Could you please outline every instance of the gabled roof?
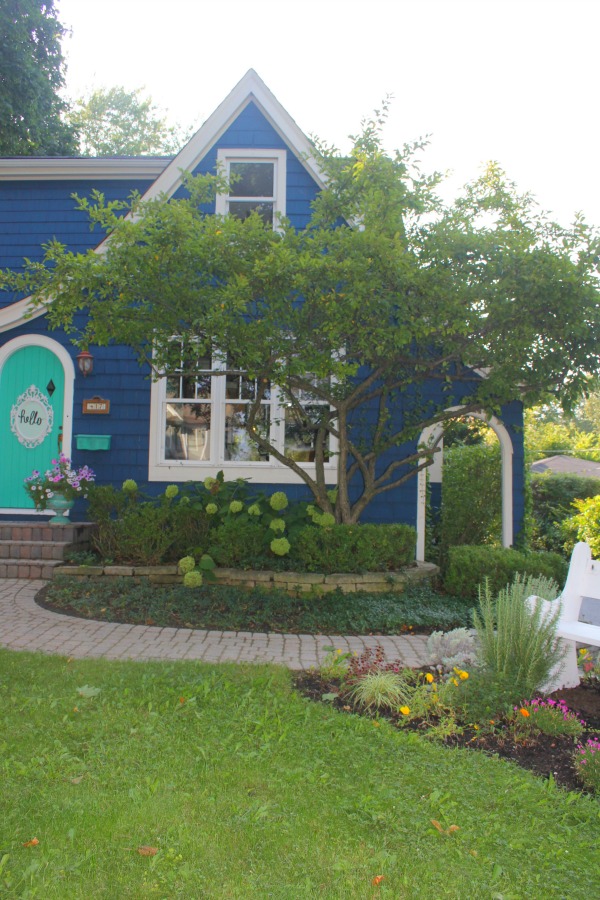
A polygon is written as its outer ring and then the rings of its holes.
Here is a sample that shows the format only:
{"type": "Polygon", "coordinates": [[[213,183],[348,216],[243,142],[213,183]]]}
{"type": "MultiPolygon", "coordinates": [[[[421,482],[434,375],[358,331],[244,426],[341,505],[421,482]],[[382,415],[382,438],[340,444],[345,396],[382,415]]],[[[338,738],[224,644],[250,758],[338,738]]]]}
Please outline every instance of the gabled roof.
{"type": "Polygon", "coordinates": [[[313,155],[314,149],[310,141],[279,102],[254,70],[250,69],[166,168],[144,195],[144,199],[149,199],[161,193],[171,196],[181,184],[181,171],[193,171],[206,154],[218,141],[220,137],[249,103],[254,102],[278,134],[298,158],[320,187],[324,184],[322,177],[313,155]]]}
{"type": "MultiPolygon", "coordinates": [[[[319,186],[323,187],[324,182],[313,154],[313,145],[254,70],[250,69],[177,155],[169,161],[155,158],[91,158],[0,159],[0,179],[14,179],[18,176],[25,180],[90,177],[94,169],[98,177],[124,177],[126,170],[132,177],[148,176],[151,167],[158,176],[144,195],[144,199],[151,199],[161,194],[172,196],[182,184],[182,171],[193,171],[240,113],[253,102],[319,186]]],[[[30,298],[25,298],[0,310],[0,332],[7,331],[24,323],[26,319],[36,318],[44,314],[44,307],[30,310],[30,298]]],[[[94,252],[102,252],[107,238],[103,238],[94,252]]]]}

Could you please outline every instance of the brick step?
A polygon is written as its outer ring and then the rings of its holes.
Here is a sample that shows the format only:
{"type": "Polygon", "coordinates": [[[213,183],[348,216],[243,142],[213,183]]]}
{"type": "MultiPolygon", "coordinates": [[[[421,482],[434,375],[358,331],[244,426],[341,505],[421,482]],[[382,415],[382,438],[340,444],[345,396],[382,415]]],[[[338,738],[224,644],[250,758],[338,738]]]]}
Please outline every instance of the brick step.
{"type": "Polygon", "coordinates": [[[33,560],[64,560],[65,551],[69,548],[75,548],[82,545],[76,545],[66,542],[22,541],[0,540],[0,561],[8,559],[33,560]]]}
{"type": "Polygon", "coordinates": [[[0,578],[19,578],[32,580],[41,579],[47,580],[52,578],[54,568],[62,564],[60,560],[34,560],[12,559],[0,559],[0,578]]]}
{"type": "Polygon", "coordinates": [[[54,543],[79,544],[87,544],[95,527],[94,523],[85,522],[71,523],[64,525],[51,525],[46,522],[38,520],[34,522],[13,521],[0,521],[0,540],[14,542],[35,542],[44,541],[54,543]]]}

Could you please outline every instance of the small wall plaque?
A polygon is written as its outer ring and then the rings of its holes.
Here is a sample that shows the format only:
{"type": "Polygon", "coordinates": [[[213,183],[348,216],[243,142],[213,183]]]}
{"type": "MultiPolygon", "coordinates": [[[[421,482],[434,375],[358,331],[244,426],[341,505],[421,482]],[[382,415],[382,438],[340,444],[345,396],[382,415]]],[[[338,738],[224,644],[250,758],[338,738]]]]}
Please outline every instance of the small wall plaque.
{"type": "Polygon", "coordinates": [[[108,414],[110,411],[110,400],[101,398],[100,396],[95,396],[91,398],[83,400],[83,406],[82,410],[83,414],[108,414]]]}

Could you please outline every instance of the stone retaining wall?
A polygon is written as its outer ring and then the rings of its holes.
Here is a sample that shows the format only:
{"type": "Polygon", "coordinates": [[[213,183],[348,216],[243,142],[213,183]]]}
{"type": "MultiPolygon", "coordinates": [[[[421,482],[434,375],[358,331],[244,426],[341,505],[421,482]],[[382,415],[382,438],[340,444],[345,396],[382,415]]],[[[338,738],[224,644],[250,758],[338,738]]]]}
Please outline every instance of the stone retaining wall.
{"type": "MultiPolygon", "coordinates": [[[[340,589],[344,594],[358,591],[377,592],[402,592],[408,584],[432,577],[440,570],[432,563],[417,563],[413,566],[396,572],[375,572],[360,574],[331,574],[240,570],[228,568],[216,568],[214,572],[217,584],[252,588],[258,586],[265,588],[279,588],[294,594],[306,592],[325,593],[340,589]]],[[[177,565],[148,566],[131,566],[111,565],[107,566],[59,566],[54,569],[54,574],[80,578],[117,577],[147,578],[151,583],[162,584],[182,583],[183,577],[178,571],[177,565]]]]}

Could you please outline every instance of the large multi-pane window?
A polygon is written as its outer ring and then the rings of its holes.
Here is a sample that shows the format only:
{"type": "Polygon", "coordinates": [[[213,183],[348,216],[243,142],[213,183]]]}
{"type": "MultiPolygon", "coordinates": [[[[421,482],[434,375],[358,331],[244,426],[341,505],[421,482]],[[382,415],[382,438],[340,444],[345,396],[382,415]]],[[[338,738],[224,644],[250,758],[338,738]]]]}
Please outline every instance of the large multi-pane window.
{"type": "MultiPolygon", "coordinates": [[[[277,480],[287,468],[274,458],[251,437],[246,426],[254,404],[258,399],[258,411],[254,419],[256,431],[279,451],[298,463],[310,465],[315,461],[315,438],[320,424],[329,411],[327,403],[309,392],[296,390],[293,401],[267,381],[251,378],[234,368],[229,359],[215,352],[210,356],[180,359],[180,365],[168,376],[153,385],[153,395],[159,400],[158,433],[156,437],[156,450],[151,461],[151,480],[162,480],[166,478],[192,479],[222,468],[232,470],[231,478],[238,474],[260,481],[277,480]]],[[[334,463],[329,440],[327,451],[330,465],[334,463]]]]}

